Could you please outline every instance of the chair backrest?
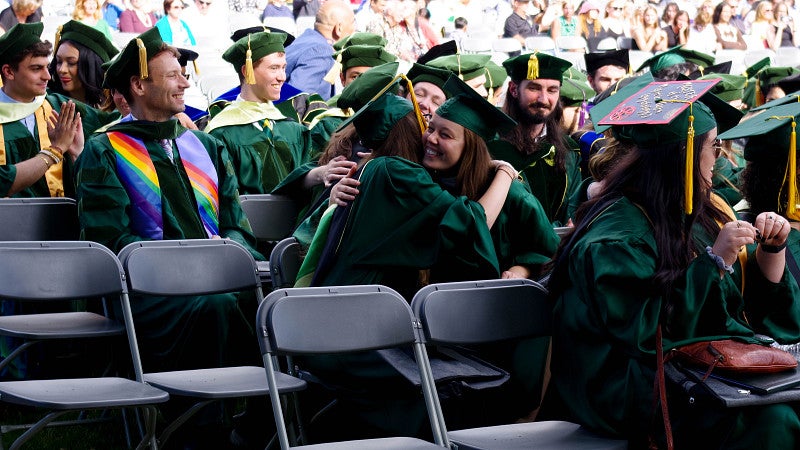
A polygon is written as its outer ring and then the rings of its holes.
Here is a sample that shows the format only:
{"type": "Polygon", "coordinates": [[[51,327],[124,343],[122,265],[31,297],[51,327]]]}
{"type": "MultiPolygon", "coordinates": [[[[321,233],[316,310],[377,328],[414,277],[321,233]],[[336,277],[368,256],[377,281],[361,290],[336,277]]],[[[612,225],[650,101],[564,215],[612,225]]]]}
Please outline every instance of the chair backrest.
{"type": "Polygon", "coordinates": [[[427,286],[419,291],[413,298],[411,306],[415,315],[421,322],[425,341],[429,344],[456,345],[469,345],[532,337],[550,336],[552,331],[551,306],[548,301],[546,288],[535,282],[522,279],[509,279],[435,284],[427,286]]]}
{"type": "Polygon", "coordinates": [[[584,56],[584,52],[563,51],[559,51],[556,56],[560,58],[568,61],[572,64],[575,69],[586,72],[586,65],[584,56]]]}
{"type": "Polygon", "coordinates": [[[525,38],[525,46],[528,51],[551,51],[556,48],[555,41],[551,37],[542,35],[543,36],[533,36],[525,38]]]}
{"type": "Polygon", "coordinates": [[[80,233],[79,229],[77,205],[75,199],[60,197],[62,198],[0,198],[0,241],[50,241],[77,240],[80,233]]]}
{"type": "Polygon", "coordinates": [[[776,59],[776,54],[774,50],[768,49],[760,48],[762,49],[750,49],[745,53],[744,60],[745,67],[749,67],[762,59],[766,57],[770,57],[770,64],[774,66],[776,59]]]}
{"type": "Polygon", "coordinates": [[[491,53],[492,49],[492,45],[491,40],[487,39],[479,38],[468,37],[461,40],[461,49],[464,53],[481,54],[487,54],[491,53]]]}
{"type": "Polygon", "coordinates": [[[302,263],[302,258],[300,254],[301,246],[295,237],[290,237],[280,241],[273,249],[270,255],[269,264],[272,284],[273,288],[281,288],[292,287],[296,280],[297,274],[302,263]]]}
{"type": "Polygon", "coordinates": [[[297,219],[298,212],[297,205],[290,197],[270,194],[252,194],[239,196],[242,208],[249,221],[256,239],[266,241],[278,241],[289,236],[297,219]]]}
{"type": "Polygon", "coordinates": [[[634,41],[631,37],[620,36],[618,37],[617,38],[617,44],[616,44],[618,49],[629,49],[629,50],[633,49],[633,45],[634,41]]]}
{"type": "Polygon", "coordinates": [[[629,50],[629,63],[632,70],[636,70],[648,59],[653,56],[653,52],[638,50],[629,50]]]}
{"type": "Polygon", "coordinates": [[[130,293],[161,296],[177,296],[204,295],[228,292],[236,292],[251,289],[256,292],[257,298],[261,298],[261,284],[255,261],[248,251],[236,242],[225,239],[198,239],[200,240],[160,241],[142,241],[129,244],[120,251],[119,258],[127,275],[127,280],[130,293]]]}
{"type": "Polygon", "coordinates": [[[580,36],[560,36],[555,40],[556,48],[565,51],[582,51],[585,53],[588,49],[588,45],[586,41],[587,40],[580,36]]]}
{"type": "Polygon", "coordinates": [[[796,47],[781,47],[776,50],[776,55],[775,62],[776,66],[783,67],[785,66],[790,67],[797,67],[800,63],[800,48],[796,47]]]}
{"type": "Polygon", "coordinates": [[[492,41],[491,45],[494,52],[510,53],[515,52],[520,52],[522,49],[522,45],[517,39],[511,38],[500,38],[492,41]]]}
{"type": "Polygon", "coordinates": [[[618,50],[618,39],[611,37],[607,37],[600,40],[599,41],[596,46],[597,51],[601,51],[618,50]]]}

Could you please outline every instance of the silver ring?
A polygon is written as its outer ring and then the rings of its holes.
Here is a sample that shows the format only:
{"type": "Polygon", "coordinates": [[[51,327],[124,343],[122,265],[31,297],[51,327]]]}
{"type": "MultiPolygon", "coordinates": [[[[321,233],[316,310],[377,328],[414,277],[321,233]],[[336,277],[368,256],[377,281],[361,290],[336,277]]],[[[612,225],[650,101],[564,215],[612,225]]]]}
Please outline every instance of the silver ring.
{"type": "Polygon", "coordinates": [[[782,227],[782,226],[784,223],[784,221],[783,220],[779,220],[775,223],[778,225],[782,227]]]}

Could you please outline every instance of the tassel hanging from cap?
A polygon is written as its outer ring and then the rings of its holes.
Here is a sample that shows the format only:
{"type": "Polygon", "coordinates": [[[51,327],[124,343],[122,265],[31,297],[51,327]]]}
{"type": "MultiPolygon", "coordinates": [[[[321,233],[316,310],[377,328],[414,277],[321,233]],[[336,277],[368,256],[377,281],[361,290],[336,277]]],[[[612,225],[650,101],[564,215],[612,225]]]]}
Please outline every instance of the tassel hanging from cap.
{"type": "Polygon", "coordinates": [[[253,62],[252,57],[252,51],[250,45],[250,35],[248,35],[248,48],[246,52],[245,65],[245,72],[244,74],[245,82],[250,85],[255,85],[256,83],[254,72],[253,62]]]}
{"type": "Polygon", "coordinates": [[[458,69],[458,78],[463,81],[464,79],[464,77],[461,71],[461,55],[457,53],[456,55],[457,59],[458,69]]]}
{"type": "Polygon", "coordinates": [[[581,104],[579,111],[578,127],[581,128],[585,125],[587,116],[588,114],[588,102],[584,100],[581,104]]]}
{"type": "Polygon", "coordinates": [[[197,60],[194,60],[192,61],[194,70],[196,75],[200,76],[200,72],[198,67],[197,60]]]}
{"type": "Polygon", "coordinates": [[[539,63],[538,59],[536,55],[536,50],[531,55],[528,61],[526,78],[530,80],[537,79],[539,76],[539,63]]]}
{"type": "Polygon", "coordinates": [[[484,68],[485,75],[487,78],[489,86],[488,90],[487,99],[490,103],[494,104],[494,89],[493,87],[494,83],[491,75],[491,71],[486,68],[484,68]]]}
{"type": "Polygon", "coordinates": [[[757,78],[755,81],[755,106],[760,106],[764,104],[765,102],[765,97],[763,92],[760,86],[760,82],[757,78]]]}
{"type": "Polygon", "coordinates": [[[792,127],[788,163],[788,181],[789,185],[788,194],[788,200],[787,217],[798,221],[797,212],[797,176],[796,165],[797,161],[796,148],[796,141],[797,137],[796,132],[796,121],[792,117],[792,127]]]}
{"type": "Polygon", "coordinates": [[[62,30],[63,30],[63,25],[59,25],[57,29],[55,35],[53,47],[53,51],[56,52],[60,43],[62,30]]]}
{"type": "Polygon", "coordinates": [[[136,43],[138,48],[139,64],[139,72],[140,78],[145,79],[149,78],[147,63],[147,50],[142,39],[136,37],[136,43]]]}
{"type": "Polygon", "coordinates": [[[694,142],[695,132],[693,124],[694,120],[692,105],[690,102],[690,110],[688,120],[687,138],[686,147],[685,181],[685,211],[687,215],[692,214],[693,208],[693,178],[694,142]]]}
{"type": "Polygon", "coordinates": [[[342,71],[342,56],[340,52],[336,58],[333,65],[323,78],[323,80],[331,84],[331,85],[335,84],[340,75],[342,71]]]}

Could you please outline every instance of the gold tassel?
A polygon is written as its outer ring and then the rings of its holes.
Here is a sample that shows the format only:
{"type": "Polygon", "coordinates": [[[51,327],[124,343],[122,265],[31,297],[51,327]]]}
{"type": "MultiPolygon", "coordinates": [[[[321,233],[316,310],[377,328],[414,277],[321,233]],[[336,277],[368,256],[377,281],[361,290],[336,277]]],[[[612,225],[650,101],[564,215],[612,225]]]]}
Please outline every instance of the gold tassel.
{"type": "Polygon", "coordinates": [[[765,103],[765,99],[763,91],[762,91],[760,86],[760,82],[757,78],[755,81],[756,85],[755,86],[755,106],[760,106],[764,104],[765,103]]]}
{"type": "Polygon", "coordinates": [[[799,220],[796,216],[797,208],[797,192],[796,177],[797,179],[796,166],[797,159],[796,152],[796,123],[793,117],[792,119],[792,128],[788,164],[789,179],[788,206],[787,216],[794,220],[799,220]]]}
{"type": "Polygon", "coordinates": [[[688,119],[687,139],[686,148],[685,181],[685,211],[687,215],[692,214],[693,208],[693,157],[694,137],[695,131],[693,126],[694,118],[692,108],[692,104],[690,104],[690,113],[688,119]]]}
{"type": "Polygon", "coordinates": [[[488,93],[487,95],[487,99],[490,103],[494,104],[494,90],[493,85],[494,85],[491,73],[487,68],[484,68],[485,73],[489,83],[488,93]]]}
{"type": "Polygon", "coordinates": [[[194,60],[192,61],[195,73],[195,74],[199,76],[200,74],[199,68],[198,67],[197,60],[194,60]]]}
{"type": "Polygon", "coordinates": [[[63,25],[60,25],[57,29],[55,35],[55,37],[53,47],[53,52],[57,51],[61,38],[62,28],[63,30],[63,25]]]}
{"type": "Polygon", "coordinates": [[[464,79],[464,77],[461,71],[461,67],[460,54],[456,54],[457,58],[458,68],[458,78],[463,81],[464,79]]]}
{"type": "Polygon", "coordinates": [[[255,85],[256,83],[254,72],[252,57],[252,52],[250,46],[250,35],[248,35],[248,48],[246,52],[245,69],[244,77],[246,84],[255,85]]]}
{"type": "Polygon", "coordinates": [[[143,42],[140,38],[136,38],[136,42],[138,47],[139,59],[139,72],[140,78],[144,79],[148,79],[147,56],[147,51],[145,46],[143,42]]]}
{"type": "Polygon", "coordinates": [[[323,80],[327,82],[332,85],[334,85],[339,77],[342,71],[342,62],[341,64],[342,57],[340,53],[335,60],[333,65],[323,78],[323,80]]]}
{"type": "Polygon", "coordinates": [[[538,79],[539,75],[539,64],[537,56],[535,51],[531,55],[528,62],[527,73],[526,78],[530,80],[538,79]]]}

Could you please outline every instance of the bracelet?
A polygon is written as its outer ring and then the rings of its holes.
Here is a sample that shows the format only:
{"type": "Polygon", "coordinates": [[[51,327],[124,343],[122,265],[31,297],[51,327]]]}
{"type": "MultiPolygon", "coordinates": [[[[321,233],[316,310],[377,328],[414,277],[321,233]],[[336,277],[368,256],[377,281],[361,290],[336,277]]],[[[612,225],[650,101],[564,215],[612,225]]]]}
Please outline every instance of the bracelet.
{"type": "Polygon", "coordinates": [[[719,269],[725,271],[729,273],[733,273],[734,271],[733,266],[725,264],[725,262],[722,257],[713,253],[711,246],[707,246],[706,251],[709,256],[716,264],[719,269]]]}
{"type": "Polygon", "coordinates": [[[59,147],[54,145],[51,145],[45,148],[52,151],[55,150],[57,151],[59,155],[63,155],[64,151],[59,147]]]}
{"type": "Polygon", "coordinates": [[[778,253],[783,250],[787,247],[787,243],[785,240],[784,243],[776,246],[764,244],[760,244],[760,247],[763,252],[770,253],[778,253]]]}
{"type": "Polygon", "coordinates": [[[512,181],[516,179],[517,177],[513,173],[508,170],[506,170],[503,166],[499,166],[496,171],[506,173],[512,180],[512,181]]]}
{"type": "Polygon", "coordinates": [[[53,151],[48,148],[43,148],[45,149],[40,150],[39,154],[42,154],[48,157],[52,160],[53,160],[54,164],[58,164],[60,162],[62,158],[57,154],[53,151]]]}
{"type": "Polygon", "coordinates": [[[43,156],[39,155],[38,157],[44,162],[46,169],[46,170],[50,170],[49,169],[51,165],[49,164],[47,159],[43,156]]]}

